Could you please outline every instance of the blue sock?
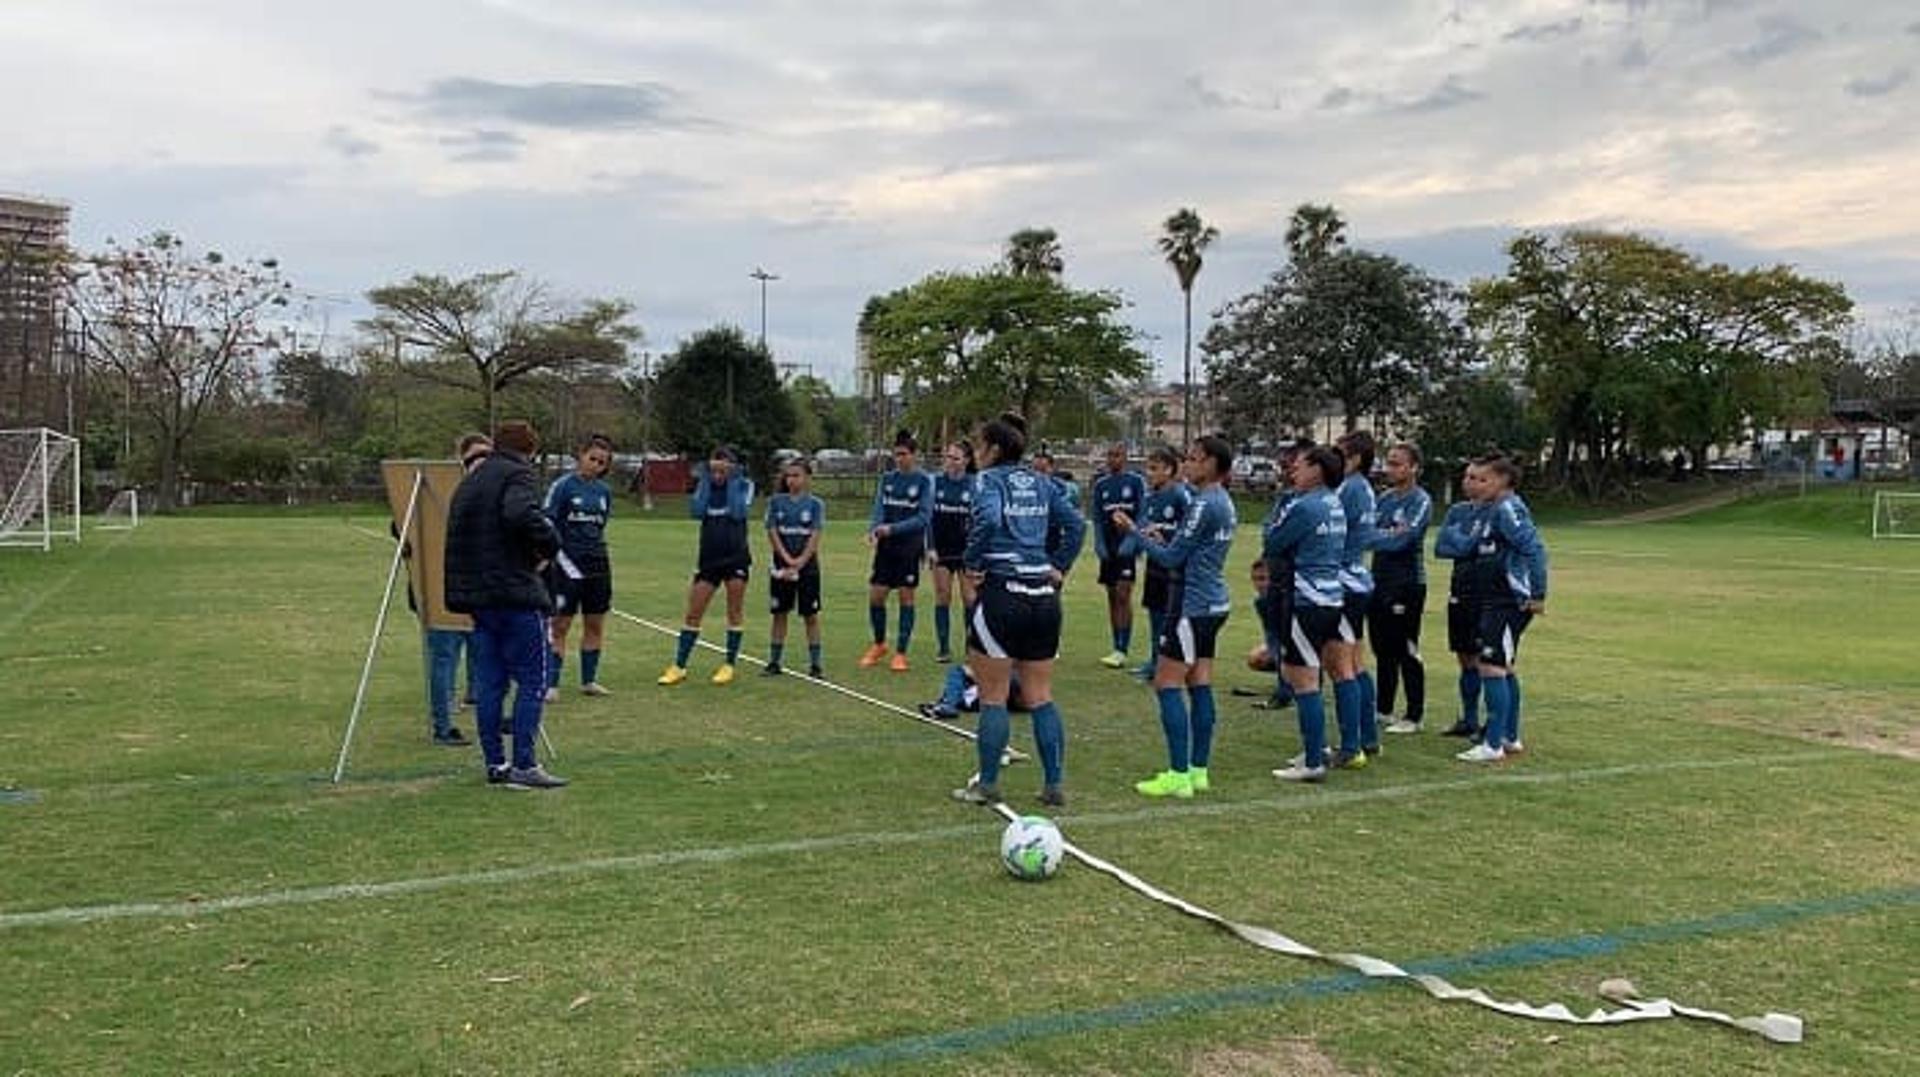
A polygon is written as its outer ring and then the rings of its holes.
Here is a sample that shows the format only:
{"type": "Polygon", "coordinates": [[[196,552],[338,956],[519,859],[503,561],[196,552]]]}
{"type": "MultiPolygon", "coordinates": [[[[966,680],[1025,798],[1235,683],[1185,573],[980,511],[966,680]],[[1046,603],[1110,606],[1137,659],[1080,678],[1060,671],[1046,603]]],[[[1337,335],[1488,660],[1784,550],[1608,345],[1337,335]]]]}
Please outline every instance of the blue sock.
{"type": "Polygon", "coordinates": [[[1326,761],[1325,717],[1322,693],[1317,689],[1311,692],[1297,693],[1293,696],[1303,749],[1303,765],[1310,767],[1324,766],[1326,761]]]}
{"type": "Polygon", "coordinates": [[[1360,716],[1359,712],[1362,696],[1362,691],[1358,679],[1335,682],[1335,700],[1336,722],[1339,734],[1339,745],[1341,752],[1359,751],[1360,716]]]}
{"type": "Polygon", "coordinates": [[[1510,737],[1507,732],[1506,719],[1511,709],[1512,699],[1507,677],[1487,677],[1482,679],[1482,687],[1486,698],[1485,745],[1499,749],[1510,737]]]}
{"type": "Polygon", "coordinates": [[[1510,701],[1506,717],[1506,740],[1510,742],[1520,741],[1520,716],[1522,696],[1521,691],[1521,684],[1516,671],[1509,669],[1508,682],[1510,701]]]}
{"type": "Polygon", "coordinates": [[[943,655],[950,654],[951,614],[950,605],[941,604],[935,606],[934,619],[939,653],[943,655]]]}
{"type": "Polygon", "coordinates": [[[1043,772],[1043,780],[1046,785],[1057,785],[1061,783],[1063,774],[1065,736],[1063,723],[1057,705],[1050,701],[1034,709],[1031,714],[1037,750],[1041,760],[1043,772]]]}
{"type": "Polygon", "coordinates": [[[884,604],[869,605],[869,619],[872,632],[873,643],[877,645],[884,644],[886,635],[886,608],[884,604]]]}
{"type": "Polygon", "coordinates": [[[742,644],[743,632],[740,628],[729,626],[725,634],[726,662],[730,666],[736,662],[742,644]]]}
{"type": "Polygon", "coordinates": [[[1004,702],[998,705],[983,704],[980,714],[977,745],[979,762],[979,780],[983,786],[996,786],[1002,757],[1010,736],[1010,721],[1009,712],[1004,702]]]}
{"type": "Polygon", "coordinates": [[[581,653],[582,684],[596,683],[601,653],[599,649],[588,650],[583,649],[581,653]]]}
{"type": "Polygon", "coordinates": [[[1459,676],[1459,693],[1462,704],[1462,720],[1468,727],[1477,727],[1480,723],[1479,705],[1481,690],[1481,679],[1477,669],[1463,669],[1459,676]]]}
{"type": "Polygon", "coordinates": [[[1208,767],[1215,726],[1215,702],[1211,685],[1199,685],[1189,688],[1191,707],[1192,737],[1191,762],[1194,767],[1208,767]]]}
{"type": "Polygon", "coordinates": [[[947,672],[939,702],[943,706],[956,711],[960,709],[964,694],[967,673],[961,665],[953,665],[947,672]]]}
{"type": "Polygon", "coordinates": [[[562,669],[564,662],[564,653],[554,653],[550,652],[548,657],[547,680],[546,688],[556,688],[561,681],[562,669]]]}
{"type": "Polygon", "coordinates": [[[1371,672],[1362,670],[1356,678],[1360,686],[1361,698],[1359,708],[1359,743],[1363,748],[1376,749],[1380,746],[1380,735],[1378,727],[1376,710],[1377,704],[1377,689],[1371,672]]]}
{"type": "Polygon", "coordinates": [[[822,667],[822,644],[815,642],[810,642],[808,648],[810,668],[816,669],[822,667]]]}
{"type": "Polygon", "coordinates": [[[686,668],[699,636],[699,629],[690,627],[682,629],[679,635],[676,652],[675,667],[686,668]]]}
{"type": "Polygon", "coordinates": [[[905,654],[909,648],[917,617],[917,611],[915,606],[903,605],[899,611],[899,619],[896,650],[901,654],[905,654]]]}
{"type": "Polygon", "coordinates": [[[784,647],[784,641],[769,641],[769,664],[773,666],[779,666],[783,657],[784,647]]]}
{"type": "Polygon", "coordinates": [[[1113,634],[1115,649],[1123,655],[1130,650],[1132,631],[1131,625],[1115,629],[1113,634]]]}
{"type": "Polygon", "coordinates": [[[1190,768],[1191,725],[1181,690],[1175,686],[1157,690],[1161,722],[1167,744],[1171,770],[1184,773],[1190,768]]]}

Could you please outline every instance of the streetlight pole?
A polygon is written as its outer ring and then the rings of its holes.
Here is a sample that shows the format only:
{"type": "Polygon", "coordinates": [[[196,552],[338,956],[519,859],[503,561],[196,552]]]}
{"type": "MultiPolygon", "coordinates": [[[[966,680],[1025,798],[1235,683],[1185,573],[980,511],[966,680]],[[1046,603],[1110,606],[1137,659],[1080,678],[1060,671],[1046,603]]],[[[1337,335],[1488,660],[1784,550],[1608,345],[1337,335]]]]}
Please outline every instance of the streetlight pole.
{"type": "Polygon", "coordinates": [[[777,274],[770,273],[761,267],[756,267],[749,275],[751,279],[758,281],[760,285],[760,319],[759,342],[764,351],[766,344],[767,310],[767,283],[781,279],[777,274]]]}

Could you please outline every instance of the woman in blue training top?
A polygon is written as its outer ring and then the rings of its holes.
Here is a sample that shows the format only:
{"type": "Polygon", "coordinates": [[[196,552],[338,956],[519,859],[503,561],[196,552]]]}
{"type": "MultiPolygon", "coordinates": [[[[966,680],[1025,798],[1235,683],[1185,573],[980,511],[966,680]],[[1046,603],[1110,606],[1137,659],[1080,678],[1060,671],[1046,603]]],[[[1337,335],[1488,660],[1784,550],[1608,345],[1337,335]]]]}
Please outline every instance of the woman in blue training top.
{"type": "Polygon", "coordinates": [[[784,671],[782,663],[790,613],[797,609],[804,622],[809,654],[808,676],[823,677],[820,614],[821,584],[819,553],[825,518],[825,504],[810,492],[811,464],[803,457],[788,462],[781,477],[781,489],[771,500],[764,520],[773,558],[769,592],[772,621],[769,638],[769,656],[762,675],[779,677],[784,671]]]}
{"type": "Polygon", "coordinates": [[[723,446],[713,452],[689,502],[690,514],[700,521],[697,569],[689,588],[685,624],[679,635],[675,661],[658,679],[658,685],[673,686],[686,680],[688,663],[698,639],[701,621],[715,591],[725,587],[727,612],[726,661],[711,675],[712,684],[721,685],[732,683],[742,638],[744,593],[752,565],[747,530],[755,484],[739,469],[738,454],[723,446]]]}
{"type": "Polygon", "coordinates": [[[960,440],[947,445],[943,453],[943,469],[933,478],[932,541],[927,555],[932,564],[935,598],[935,625],[938,650],[935,660],[943,664],[951,662],[951,609],[955,580],[959,580],[963,611],[972,606],[971,586],[964,577],[963,560],[971,513],[976,471],[972,447],[966,440],[960,440]]]}
{"type": "Polygon", "coordinates": [[[1476,460],[1476,497],[1483,507],[1475,532],[1476,545],[1472,573],[1474,591],[1480,606],[1478,617],[1479,670],[1487,711],[1482,742],[1456,754],[1459,760],[1478,763],[1498,762],[1525,750],[1520,737],[1519,689],[1513,674],[1520,638],[1534,617],[1544,613],[1548,586],[1548,555],[1524,502],[1515,491],[1520,468],[1507,456],[1495,454],[1476,460]]]}
{"type": "Polygon", "coordinates": [[[1455,655],[1459,668],[1457,687],[1461,705],[1460,717],[1443,735],[1479,739],[1481,735],[1480,710],[1481,686],[1478,668],[1478,606],[1473,593],[1472,581],[1475,535],[1482,506],[1474,497],[1480,475],[1470,463],[1461,477],[1461,499],[1450,505],[1441,523],[1435,545],[1435,556],[1452,562],[1447,603],[1447,628],[1448,650],[1455,655]]]}
{"type": "MultiPolygon", "coordinates": [[[[1192,493],[1180,477],[1181,457],[1171,446],[1160,445],[1149,451],[1146,466],[1148,493],[1136,525],[1137,535],[1156,533],[1167,539],[1185,518],[1192,499],[1192,493]]],[[[1141,605],[1148,612],[1151,644],[1148,658],[1134,673],[1143,680],[1151,680],[1157,666],[1157,654],[1178,583],[1178,573],[1149,559],[1145,567],[1141,605]]]]}
{"type": "Polygon", "coordinates": [[[1292,565],[1293,587],[1283,640],[1282,669],[1292,689],[1303,750],[1284,768],[1273,770],[1274,776],[1284,781],[1324,782],[1328,768],[1324,706],[1320,684],[1321,669],[1340,642],[1346,592],[1340,576],[1346,563],[1346,522],[1343,508],[1332,487],[1345,475],[1345,463],[1338,450],[1319,445],[1301,454],[1290,474],[1298,495],[1286,505],[1280,518],[1266,531],[1264,550],[1270,562],[1283,559],[1292,565]]]}
{"type": "Polygon", "coordinates": [[[1427,594],[1424,538],[1431,519],[1431,498],[1418,483],[1421,463],[1420,449],[1409,442],[1394,445],[1386,455],[1387,490],[1377,498],[1375,528],[1371,542],[1374,591],[1368,610],[1369,634],[1378,672],[1378,709],[1387,733],[1407,734],[1420,732],[1425,706],[1425,670],[1418,645],[1427,594]],[[1404,720],[1392,718],[1398,688],[1404,683],[1406,707],[1404,720]]]}
{"type": "Polygon", "coordinates": [[[1051,679],[1061,631],[1060,589],[1084,539],[1085,521],[1059,485],[1024,465],[1025,427],[1004,417],[982,427],[978,457],[985,466],[979,475],[965,559],[966,570],[976,587],[977,600],[969,619],[968,662],[979,678],[978,775],[953,793],[957,799],[982,805],[1001,801],[997,778],[1010,733],[1008,706],[1011,679],[1017,677],[1032,713],[1035,742],[1044,772],[1040,803],[1064,806],[1063,774],[1065,731],[1057,705],[1052,700],[1051,679]]]}
{"type": "MultiPolygon", "coordinates": [[[[1140,547],[1150,561],[1182,570],[1179,605],[1161,643],[1154,681],[1170,766],[1153,777],[1136,783],[1135,790],[1144,796],[1188,799],[1210,789],[1209,765],[1215,720],[1211,676],[1218,634],[1231,610],[1231,596],[1225,577],[1226,560],[1237,525],[1235,510],[1221,483],[1232,467],[1232,449],[1222,437],[1206,436],[1192,443],[1185,461],[1186,478],[1195,492],[1186,518],[1170,540],[1144,535],[1140,547]]],[[[1114,513],[1114,524],[1123,535],[1135,532],[1134,521],[1123,512],[1114,513]]]]}

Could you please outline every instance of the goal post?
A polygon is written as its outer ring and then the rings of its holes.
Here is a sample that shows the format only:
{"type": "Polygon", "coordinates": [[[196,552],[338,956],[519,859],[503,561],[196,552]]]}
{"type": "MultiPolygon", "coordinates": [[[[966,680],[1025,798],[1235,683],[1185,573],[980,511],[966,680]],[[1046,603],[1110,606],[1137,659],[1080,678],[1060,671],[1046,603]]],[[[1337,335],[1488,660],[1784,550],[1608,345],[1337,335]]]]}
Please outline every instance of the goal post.
{"type": "Polygon", "coordinates": [[[0,430],[0,547],[27,547],[49,550],[57,537],[79,542],[81,521],[81,456],[77,439],[47,427],[0,430]]]}
{"type": "Polygon", "coordinates": [[[1874,499],[1871,537],[1877,539],[1907,539],[1920,538],[1920,492],[1877,490],[1874,499]]]}
{"type": "Polygon", "coordinates": [[[132,530],[140,525],[140,511],[137,489],[128,488],[118,491],[110,503],[101,513],[94,526],[96,530],[132,530]]]}

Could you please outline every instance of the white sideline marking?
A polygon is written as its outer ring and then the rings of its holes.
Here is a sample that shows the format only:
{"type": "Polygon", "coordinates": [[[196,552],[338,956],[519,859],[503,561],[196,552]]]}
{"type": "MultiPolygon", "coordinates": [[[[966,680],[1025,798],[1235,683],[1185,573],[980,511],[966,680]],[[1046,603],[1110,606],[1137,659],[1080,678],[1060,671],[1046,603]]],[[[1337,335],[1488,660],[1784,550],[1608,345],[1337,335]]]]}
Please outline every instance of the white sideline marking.
{"type": "MultiPolygon", "coordinates": [[[[979,836],[980,826],[976,823],[911,831],[865,832],[759,843],[654,852],[368,883],[349,883],[218,897],[197,901],[153,901],[65,907],[0,914],[0,930],[70,925],[134,918],[191,918],[251,909],[406,896],[451,889],[513,884],[540,879],[645,870],[686,864],[723,863],[772,856],[923,843],[979,836]]],[[[1850,761],[1856,757],[1844,752],[1823,750],[1709,760],[1630,764],[1546,773],[1512,773],[1347,791],[1329,790],[1282,799],[1160,807],[1073,816],[1074,827],[1175,821],[1196,815],[1215,817],[1266,812],[1308,811],[1345,805],[1509,785],[1551,785],[1662,773],[1758,768],[1779,765],[1850,761]]]]}
{"type": "Polygon", "coordinates": [[[380,542],[390,544],[396,541],[391,535],[379,533],[371,529],[365,528],[347,521],[346,526],[351,530],[380,542]]]}

